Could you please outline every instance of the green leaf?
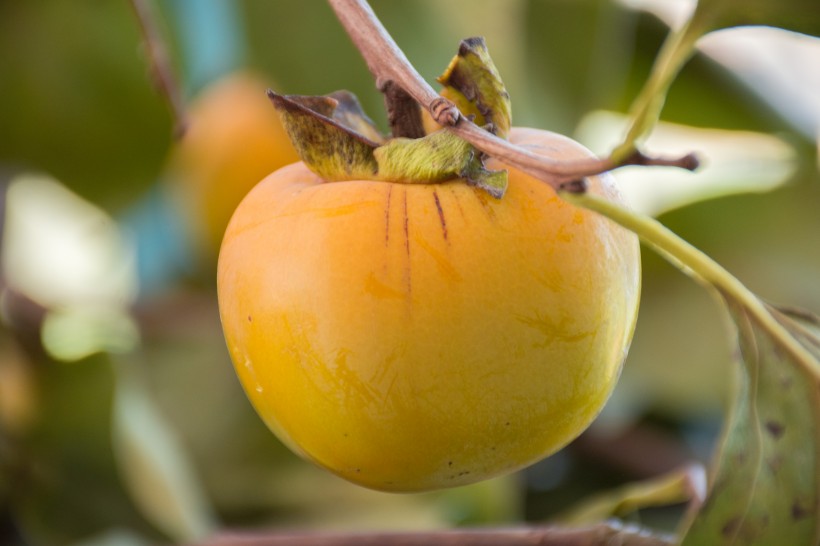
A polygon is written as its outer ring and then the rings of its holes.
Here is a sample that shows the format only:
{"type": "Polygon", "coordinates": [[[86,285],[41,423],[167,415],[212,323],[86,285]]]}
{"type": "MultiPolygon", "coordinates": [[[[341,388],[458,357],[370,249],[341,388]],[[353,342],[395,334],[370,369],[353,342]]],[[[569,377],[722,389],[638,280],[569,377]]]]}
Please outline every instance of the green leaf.
{"type": "Polygon", "coordinates": [[[723,440],[713,461],[707,496],[699,511],[688,518],[683,527],[682,546],[743,546],[818,545],[820,539],[820,383],[820,318],[805,312],[779,311],[765,304],[723,268],[655,220],[634,213],[595,196],[564,193],[563,198],[570,202],[598,212],[639,235],[642,240],[683,272],[721,294],[737,326],[739,346],[740,370],[733,408],[726,422],[723,440]]]}
{"type": "Polygon", "coordinates": [[[738,331],[742,371],[732,413],[727,422],[725,436],[714,466],[707,499],[685,534],[682,545],[816,545],[820,539],[820,476],[818,470],[820,451],[820,388],[820,341],[817,316],[788,314],[768,308],[773,322],[764,321],[734,300],[726,299],[738,331]]]}

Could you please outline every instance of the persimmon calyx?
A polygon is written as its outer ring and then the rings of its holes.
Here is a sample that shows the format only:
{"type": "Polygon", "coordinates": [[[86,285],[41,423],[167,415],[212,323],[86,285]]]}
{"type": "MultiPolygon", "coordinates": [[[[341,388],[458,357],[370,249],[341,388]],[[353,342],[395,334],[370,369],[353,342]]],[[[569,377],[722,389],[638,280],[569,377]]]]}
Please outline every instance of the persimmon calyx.
{"type": "Polygon", "coordinates": [[[507,138],[511,125],[511,105],[510,98],[497,69],[490,56],[483,37],[473,37],[462,40],[457,54],[437,81],[444,86],[441,94],[455,103],[464,115],[475,115],[475,122],[479,125],[489,125],[489,131],[502,138],[507,138]]]}
{"type": "Polygon", "coordinates": [[[482,154],[469,143],[451,132],[444,130],[437,131],[419,138],[395,138],[384,140],[351,93],[342,90],[326,96],[279,95],[269,89],[268,95],[282,118],[282,122],[300,157],[311,170],[327,181],[336,181],[362,179],[401,183],[436,183],[463,178],[469,183],[485,190],[496,198],[502,198],[507,186],[507,171],[490,171],[484,167],[482,154]]]}
{"type": "MultiPolygon", "coordinates": [[[[507,186],[507,171],[490,171],[483,166],[484,155],[471,144],[450,131],[428,129],[429,133],[425,133],[420,107],[408,93],[394,82],[386,81],[378,85],[385,95],[393,138],[385,139],[364,112],[355,96],[344,90],[325,96],[279,95],[269,89],[268,94],[282,119],[283,124],[300,157],[309,168],[325,180],[332,181],[363,179],[403,183],[436,183],[461,178],[498,198],[502,198],[507,186]]],[[[488,131],[505,139],[511,127],[511,109],[509,95],[489,54],[483,37],[475,37],[462,40],[458,52],[438,81],[444,86],[441,93],[443,101],[457,105],[461,113],[474,119],[488,131]]]]}

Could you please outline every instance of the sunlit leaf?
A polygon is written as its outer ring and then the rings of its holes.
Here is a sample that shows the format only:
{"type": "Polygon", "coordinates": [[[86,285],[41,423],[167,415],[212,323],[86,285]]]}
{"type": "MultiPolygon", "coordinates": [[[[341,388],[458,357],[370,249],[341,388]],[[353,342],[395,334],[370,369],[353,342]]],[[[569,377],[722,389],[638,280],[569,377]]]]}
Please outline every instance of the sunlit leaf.
{"type": "Polygon", "coordinates": [[[733,411],[728,421],[724,440],[714,466],[707,500],[685,534],[683,545],[816,545],[820,539],[820,477],[818,471],[820,412],[820,360],[820,339],[817,335],[817,318],[807,314],[802,319],[771,310],[775,321],[765,323],[729,299],[729,307],[738,328],[741,360],[743,367],[733,411]]]}
{"type": "MultiPolygon", "coordinates": [[[[790,144],[778,136],[748,131],[727,130],[700,128],[661,122],[647,139],[644,148],[652,154],[674,156],[697,149],[702,166],[694,173],[670,167],[651,168],[627,167],[618,170],[615,174],[631,206],[644,214],[655,215],[702,200],[738,193],[769,191],[785,183],[797,169],[797,153],[790,144]]],[[[613,112],[595,111],[584,117],[575,133],[575,138],[596,153],[604,154],[616,144],[628,122],[627,117],[613,112]]]]}
{"type": "Polygon", "coordinates": [[[48,308],[75,305],[104,305],[127,306],[136,295],[136,275],[132,254],[113,219],[98,207],[83,199],[52,178],[37,173],[24,173],[14,178],[7,192],[5,228],[3,233],[2,260],[5,279],[12,288],[48,308]]]}
{"type": "Polygon", "coordinates": [[[760,97],[795,128],[811,140],[820,136],[820,48],[820,38],[776,28],[759,27],[736,27],[708,33],[698,43],[698,50],[725,67],[751,91],[760,97]]]}
{"type": "Polygon", "coordinates": [[[816,0],[709,0],[700,2],[724,4],[722,11],[715,21],[715,28],[722,28],[751,25],[764,25],[778,27],[802,33],[820,36],[820,8],[816,0]]]}
{"type": "MultiPolygon", "coordinates": [[[[135,502],[146,517],[159,529],[178,542],[189,542],[203,538],[212,532],[215,527],[213,511],[184,451],[173,431],[168,426],[139,380],[126,369],[119,369],[114,400],[113,429],[115,454],[125,481],[135,502]]],[[[119,366],[127,366],[126,362],[120,362],[119,366]]]]}

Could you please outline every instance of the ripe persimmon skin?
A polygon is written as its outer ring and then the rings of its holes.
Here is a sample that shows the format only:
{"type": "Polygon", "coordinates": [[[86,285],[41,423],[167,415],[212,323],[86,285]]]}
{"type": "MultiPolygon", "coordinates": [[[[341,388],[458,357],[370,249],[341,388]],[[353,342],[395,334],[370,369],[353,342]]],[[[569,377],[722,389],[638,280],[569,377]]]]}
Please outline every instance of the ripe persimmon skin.
{"type": "MultiPolygon", "coordinates": [[[[633,331],[639,299],[640,263],[637,237],[606,219],[563,202],[549,186],[513,169],[507,194],[499,201],[461,181],[430,185],[358,181],[325,183],[299,162],[269,175],[241,203],[227,229],[219,258],[218,289],[222,323],[235,368],[251,402],[271,430],[294,451],[350,481],[376,490],[417,491],[462,485],[517,470],[555,452],[581,433],[600,411],[616,383],[633,331]]],[[[514,128],[510,141],[538,153],[564,159],[584,157],[590,153],[570,140],[544,131],[514,128]]],[[[590,192],[621,201],[612,177],[591,177],[590,192]]]]}

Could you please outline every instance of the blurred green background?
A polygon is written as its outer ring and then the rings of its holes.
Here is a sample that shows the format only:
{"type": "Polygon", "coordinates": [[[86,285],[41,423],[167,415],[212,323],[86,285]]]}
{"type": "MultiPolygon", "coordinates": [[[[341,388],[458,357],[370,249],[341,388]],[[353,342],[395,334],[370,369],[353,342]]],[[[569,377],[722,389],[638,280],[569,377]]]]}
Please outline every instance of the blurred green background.
{"type": "MultiPolygon", "coordinates": [[[[174,121],[165,100],[153,82],[137,19],[129,3],[93,0],[20,2],[0,0],[0,178],[4,199],[2,331],[0,335],[0,545],[139,544],[194,541],[218,529],[337,528],[412,529],[549,520],[593,492],[665,472],[689,461],[709,459],[733,372],[731,330],[714,298],[649,251],[644,252],[644,288],[637,333],[618,388],[599,422],[567,449],[518,475],[452,491],[417,495],[391,495],[364,490],[305,463],[286,450],[255,416],[236,379],[222,339],[215,297],[213,255],[202,249],[185,205],[191,200],[172,165],[174,121]]],[[[778,108],[783,98],[745,83],[724,64],[699,54],[686,66],[668,98],[662,121],[684,126],[678,144],[698,151],[708,128],[741,132],[707,133],[716,142],[754,142],[710,179],[742,178],[751,163],[773,189],[768,192],[736,190],[714,198],[708,185],[653,212],[670,228],[720,262],[758,294],[775,303],[820,310],[820,178],[817,167],[818,110],[804,113],[816,130],[812,134],[778,108]]],[[[612,129],[589,121],[591,111],[627,112],[669,28],[655,16],[611,0],[469,0],[395,2],[373,0],[372,7],[421,74],[432,83],[466,36],[484,35],[513,100],[514,124],[588,136],[612,129]]],[[[378,125],[386,126],[381,99],[364,64],[324,1],[169,0],[152,5],[186,100],[191,102],[211,83],[240,68],[253,70],[282,93],[323,94],[342,88],[355,92],[378,125]]],[[[635,522],[671,527],[679,512],[659,510],[634,515],[635,522]]],[[[639,189],[649,195],[663,187],[668,172],[660,171],[639,189]]]]}

